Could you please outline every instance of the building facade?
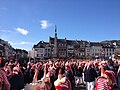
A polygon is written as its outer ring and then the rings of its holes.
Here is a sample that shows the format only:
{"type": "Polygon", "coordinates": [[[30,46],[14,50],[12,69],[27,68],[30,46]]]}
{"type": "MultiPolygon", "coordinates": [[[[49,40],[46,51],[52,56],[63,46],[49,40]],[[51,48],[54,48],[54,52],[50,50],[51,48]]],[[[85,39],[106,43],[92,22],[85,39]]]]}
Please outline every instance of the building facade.
{"type": "MultiPolygon", "coordinates": [[[[112,56],[115,53],[116,49],[117,51],[119,46],[120,48],[120,42],[119,45],[113,45],[115,44],[114,42],[116,41],[110,42],[106,41],[100,42],[91,42],[80,40],[67,40],[66,38],[64,39],[59,39],[57,35],[57,29],[55,25],[55,36],[53,37],[49,37],[49,42],[45,42],[47,43],[47,46],[45,45],[40,44],[40,47],[39,44],[39,43],[34,47],[37,52],[37,57],[42,58],[82,58],[80,59],[85,58],[90,58],[92,57],[97,58],[95,57],[103,58],[112,56]]],[[[118,43],[117,41],[116,43],[118,43]]]]}
{"type": "Polygon", "coordinates": [[[90,45],[90,56],[95,57],[99,57],[101,55],[102,47],[101,43],[93,42],[91,42],[90,45]]]}
{"type": "Polygon", "coordinates": [[[6,59],[7,59],[13,55],[14,49],[8,42],[1,39],[0,40],[0,56],[5,58],[6,59]]]}
{"type": "Polygon", "coordinates": [[[40,59],[50,58],[51,56],[51,48],[48,42],[41,41],[36,45],[34,45],[33,49],[35,53],[36,51],[36,56],[34,56],[35,58],[40,59]]]}

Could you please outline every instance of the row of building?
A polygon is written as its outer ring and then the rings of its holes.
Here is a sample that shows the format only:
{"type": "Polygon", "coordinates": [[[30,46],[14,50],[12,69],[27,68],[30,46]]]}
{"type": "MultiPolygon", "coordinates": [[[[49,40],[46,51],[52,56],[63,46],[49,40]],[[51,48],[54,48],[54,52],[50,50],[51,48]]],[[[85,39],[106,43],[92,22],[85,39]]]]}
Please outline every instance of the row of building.
{"type": "Polygon", "coordinates": [[[9,42],[4,40],[0,39],[0,57],[3,57],[4,59],[8,59],[12,58],[17,59],[21,58],[26,57],[28,56],[28,52],[25,50],[19,49],[15,49],[11,46],[9,42]]]}
{"type": "Polygon", "coordinates": [[[64,39],[59,39],[57,36],[57,31],[55,27],[55,37],[49,37],[49,41],[47,42],[41,41],[35,45],[33,46],[32,51],[29,51],[29,56],[34,58],[34,57],[39,59],[56,58],[82,58],[80,59],[85,58],[107,58],[113,56],[116,51],[120,49],[120,43],[119,43],[116,41],[111,42],[107,41],[99,42],[92,42],[80,40],[67,40],[66,38],[64,39]]]}
{"type": "Polygon", "coordinates": [[[59,58],[82,58],[80,59],[89,58],[104,58],[113,57],[115,53],[115,52],[120,51],[120,40],[105,41],[101,42],[93,42],[81,40],[69,40],[65,38],[63,39],[59,39],[57,36],[57,30],[55,27],[55,36],[53,37],[49,37],[49,41],[47,42],[41,41],[35,45],[33,46],[32,50],[27,52],[26,50],[16,49],[13,48],[8,42],[1,39],[0,40],[0,57],[2,57],[6,59],[10,59],[8,58],[13,57],[16,59],[22,58],[25,57],[29,57],[38,59],[42,59],[59,58]]]}

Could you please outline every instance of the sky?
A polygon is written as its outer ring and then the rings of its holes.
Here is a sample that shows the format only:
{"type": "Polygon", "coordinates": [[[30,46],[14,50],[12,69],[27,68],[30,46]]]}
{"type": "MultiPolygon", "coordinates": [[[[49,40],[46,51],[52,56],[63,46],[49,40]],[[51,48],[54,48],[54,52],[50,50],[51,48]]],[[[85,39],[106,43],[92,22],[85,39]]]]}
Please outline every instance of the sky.
{"type": "Polygon", "coordinates": [[[49,41],[49,36],[54,37],[54,32],[55,24],[57,27],[58,38],[62,39],[66,38],[70,40],[82,40],[93,41],[97,42],[107,40],[120,40],[120,0],[0,0],[0,38],[7,41],[15,48],[19,48],[27,50],[31,50],[34,44],[36,44],[40,41],[49,41]]]}

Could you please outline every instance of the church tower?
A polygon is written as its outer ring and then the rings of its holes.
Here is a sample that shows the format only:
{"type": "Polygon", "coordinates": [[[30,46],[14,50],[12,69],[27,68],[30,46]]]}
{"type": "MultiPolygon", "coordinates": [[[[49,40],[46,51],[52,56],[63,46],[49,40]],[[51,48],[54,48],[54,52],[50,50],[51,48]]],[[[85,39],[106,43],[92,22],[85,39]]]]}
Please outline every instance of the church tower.
{"type": "Polygon", "coordinates": [[[57,39],[57,28],[55,24],[55,32],[54,45],[54,57],[57,58],[58,56],[58,51],[57,48],[58,50],[57,39]]]}

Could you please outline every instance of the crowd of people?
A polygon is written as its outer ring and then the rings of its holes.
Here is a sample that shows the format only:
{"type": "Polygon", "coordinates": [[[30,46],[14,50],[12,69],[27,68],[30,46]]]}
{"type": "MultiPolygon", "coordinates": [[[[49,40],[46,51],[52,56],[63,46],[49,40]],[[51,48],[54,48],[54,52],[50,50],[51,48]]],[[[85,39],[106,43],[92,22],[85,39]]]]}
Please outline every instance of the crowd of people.
{"type": "Polygon", "coordinates": [[[2,64],[2,58],[0,58],[0,90],[33,90],[32,87],[35,90],[74,90],[75,87],[79,87],[80,84],[85,85],[86,89],[87,90],[120,90],[120,60],[101,60],[97,61],[93,60],[74,60],[76,59],[68,60],[50,60],[35,62],[28,61],[27,64],[20,64],[19,61],[13,61],[12,59],[2,64]]]}

